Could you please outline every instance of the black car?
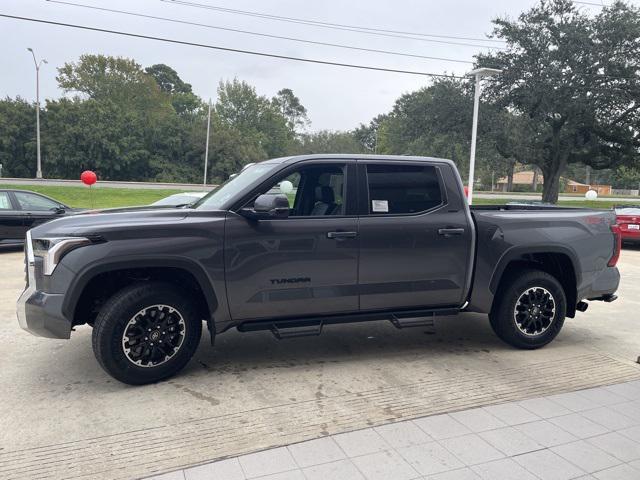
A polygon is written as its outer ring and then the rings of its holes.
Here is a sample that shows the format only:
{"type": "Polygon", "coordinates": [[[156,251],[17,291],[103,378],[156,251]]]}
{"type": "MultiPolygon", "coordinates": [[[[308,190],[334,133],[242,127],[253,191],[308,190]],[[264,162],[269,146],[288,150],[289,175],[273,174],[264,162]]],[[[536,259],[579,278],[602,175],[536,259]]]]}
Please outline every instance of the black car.
{"type": "Polygon", "coordinates": [[[44,195],[30,191],[22,190],[0,190],[0,246],[15,245],[22,245],[24,241],[27,230],[43,223],[77,211],[58,201],[44,195]]]}

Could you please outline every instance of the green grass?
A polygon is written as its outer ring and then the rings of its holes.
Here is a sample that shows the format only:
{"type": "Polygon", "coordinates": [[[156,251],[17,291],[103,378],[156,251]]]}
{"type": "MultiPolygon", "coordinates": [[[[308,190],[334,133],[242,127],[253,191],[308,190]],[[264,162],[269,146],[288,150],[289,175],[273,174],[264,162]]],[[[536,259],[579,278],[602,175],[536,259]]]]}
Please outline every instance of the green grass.
{"type": "MultiPolygon", "coordinates": [[[[599,209],[610,209],[615,205],[622,205],[626,204],[633,205],[637,205],[640,201],[605,201],[607,200],[600,201],[578,200],[558,200],[558,206],[573,207],[599,209]]],[[[509,199],[478,198],[474,196],[473,203],[476,205],[499,205],[516,201],[528,202],[528,200],[521,200],[517,198],[509,199]]]]}
{"type": "MultiPolygon", "coordinates": [[[[183,192],[185,190],[163,189],[123,188],[93,188],[74,186],[11,185],[0,184],[0,189],[16,189],[29,190],[44,194],[72,207],[85,208],[106,208],[128,206],[146,205],[170,195],[183,192]]],[[[616,204],[623,204],[628,202],[598,201],[576,200],[559,201],[557,205],[564,206],[605,209],[609,209],[616,204]]],[[[482,205],[493,204],[504,204],[510,201],[518,201],[517,193],[513,199],[491,198],[474,198],[474,204],[482,205]]],[[[627,203],[634,204],[640,203],[640,199],[631,200],[627,203]]],[[[295,194],[289,194],[290,204],[295,194]]]]}
{"type": "Polygon", "coordinates": [[[93,188],[73,186],[10,185],[0,184],[0,189],[13,189],[28,190],[41,193],[71,207],[84,208],[107,208],[129,206],[147,205],[170,195],[183,192],[185,190],[161,189],[113,188],[93,188]]]}

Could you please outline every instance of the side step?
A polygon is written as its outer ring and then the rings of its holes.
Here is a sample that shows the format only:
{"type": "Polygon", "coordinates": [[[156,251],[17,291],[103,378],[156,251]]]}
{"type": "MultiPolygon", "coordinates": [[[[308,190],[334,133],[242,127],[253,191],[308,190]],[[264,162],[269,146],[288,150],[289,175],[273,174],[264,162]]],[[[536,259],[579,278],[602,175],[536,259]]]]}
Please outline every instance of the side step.
{"type": "Polygon", "coordinates": [[[459,313],[459,308],[442,308],[427,310],[412,310],[393,312],[386,311],[372,312],[366,312],[348,315],[339,315],[298,319],[293,318],[277,320],[278,321],[260,320],[249,321],[236,326],[239,332],[261,331],[268,330],[278,339],[293,338],[307,336],[316,336],[321,334],[323,326],[328,324],[349,323],[378,320],[388,320],[398,329],[413,327],[434,327],[434,317],[455,315],[459,313]]]}
{"type": "Polygon", "coordinates": [[[271,324],[270,330],[275,337],[280,340],[289,338],[293,338],[309,336],[316,336],[321,335],[323,323],[322,321],[318,321],[299,325],[298,326],[276,323],[271,324]]]}

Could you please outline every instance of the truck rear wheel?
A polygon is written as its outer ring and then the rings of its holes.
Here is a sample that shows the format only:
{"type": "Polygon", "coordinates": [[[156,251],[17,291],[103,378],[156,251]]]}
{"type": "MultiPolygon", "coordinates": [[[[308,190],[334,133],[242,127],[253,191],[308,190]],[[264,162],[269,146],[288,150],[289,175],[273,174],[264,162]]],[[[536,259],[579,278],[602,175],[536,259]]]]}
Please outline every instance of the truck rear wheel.
{"type": "Polygon", "coordinates": [[[563,287],[555,277],[543,271],[531,269],[524,269],[515,274],[511,275],[502,282],[496,298],[496,304],[489,315],[491,326],[499,338],[512,346],[523,349],[534,349],[542,347],[552,341],[559,333],[563,325],[566,313],[566,297],[563,287]]]}
{"type": "Polygon", "coordinates": [[[103,305],[95,321],[92,337],[93,350],[97,360],[105,371],[121,382],[134,385],[152,383],[174,375],[186,365],[196,351],[201,337],[202,321],[188,294],[172,284],[156,282],[150,282],[131,285],[119,291],[103,305]]]}

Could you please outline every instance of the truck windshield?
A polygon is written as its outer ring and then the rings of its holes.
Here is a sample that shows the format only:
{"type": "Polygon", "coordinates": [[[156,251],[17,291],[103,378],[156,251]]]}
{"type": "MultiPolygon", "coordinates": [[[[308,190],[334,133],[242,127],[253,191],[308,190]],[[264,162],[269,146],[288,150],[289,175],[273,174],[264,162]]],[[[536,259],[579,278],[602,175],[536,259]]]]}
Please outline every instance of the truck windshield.
{"type": "Polygon", "coordinates": [[[248,187],[255,183],[261,178],[277,167],[277,164],[271,163],[262,163],[249,166],[236,176],[227,180],[194,204],[192,208],[207,210],[215,210],[222,209],[229,200],[248,187]]]}

